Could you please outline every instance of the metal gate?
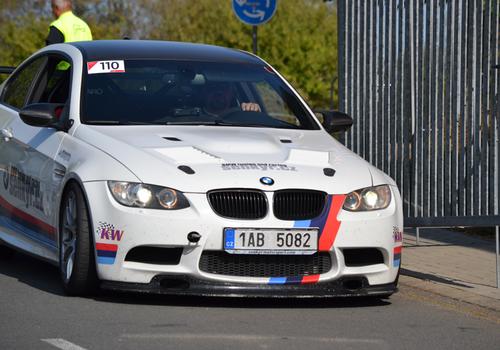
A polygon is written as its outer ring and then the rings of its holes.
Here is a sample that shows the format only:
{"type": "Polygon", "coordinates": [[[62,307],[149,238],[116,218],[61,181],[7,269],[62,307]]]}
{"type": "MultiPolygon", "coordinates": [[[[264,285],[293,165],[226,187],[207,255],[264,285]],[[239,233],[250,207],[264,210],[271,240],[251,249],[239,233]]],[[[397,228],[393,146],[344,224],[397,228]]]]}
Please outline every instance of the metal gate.
{"type": "Polygon", "coordinates": [[[500,226],[500,70],[492,67],[500,62],[500,0],[338,0],[339,44],[339,109],[353,116],[356,125],[342,137],[348,147],[393,177],[399,185],[404,201],[405,226],[500,226]]]}

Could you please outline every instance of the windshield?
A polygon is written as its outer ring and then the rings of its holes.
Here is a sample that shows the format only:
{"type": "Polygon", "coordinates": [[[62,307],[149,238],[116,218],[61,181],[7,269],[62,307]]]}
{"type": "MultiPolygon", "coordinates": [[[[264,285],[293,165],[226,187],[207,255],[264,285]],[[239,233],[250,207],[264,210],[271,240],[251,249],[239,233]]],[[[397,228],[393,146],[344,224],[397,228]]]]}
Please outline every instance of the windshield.
{"type": "Polygon", "coordinates": [[[155,60],[119,60],[120,70],[105,69],[110,63],[96,62],[88,62],[82,93],[82,122],[87,124],[106,125],[147,125],[151,124],[164,125],[208,125],[262,127],[296,129],[320,129],[301,103],[283,81],[270,69],[262,65],[248,64],[155,60]]]}

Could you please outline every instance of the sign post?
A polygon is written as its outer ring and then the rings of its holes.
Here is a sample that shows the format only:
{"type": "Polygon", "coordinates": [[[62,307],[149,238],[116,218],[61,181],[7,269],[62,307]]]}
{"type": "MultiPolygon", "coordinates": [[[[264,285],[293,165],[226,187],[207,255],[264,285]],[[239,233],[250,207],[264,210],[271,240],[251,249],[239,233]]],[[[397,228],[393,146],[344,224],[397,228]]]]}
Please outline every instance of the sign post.
{"type": "Polygon", "coordinates": [[[266,23],[272,18],[276,11],[277,5],[277,0],[233,0],[232,4],[235,15],[244,23],[253,26],[252,31],[253,53],[257,55],[257,26],[266,23]]]}

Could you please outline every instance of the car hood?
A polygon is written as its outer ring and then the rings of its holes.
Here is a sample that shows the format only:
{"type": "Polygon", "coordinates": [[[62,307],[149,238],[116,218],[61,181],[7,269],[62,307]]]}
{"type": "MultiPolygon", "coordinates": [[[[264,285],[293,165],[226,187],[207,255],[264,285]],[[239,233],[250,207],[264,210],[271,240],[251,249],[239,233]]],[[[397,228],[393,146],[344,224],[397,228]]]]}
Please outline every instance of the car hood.
{"type": "MultiPolygon", "coordinates": [[[[302,188],[322,190],[331,193],[347,193],[355,189],[372,185],[372,178],[369,164],[342,145],[322,130],[295,130],[209,126],[100,126],[80,125],[75,131],[74,136],[108,154],[120,162],[145,183],[171,187],[184,192],[206,192],[213,189],[226,188],[254,188],[268,191],[289,188],[302,188]],[[273,186],[265,185],[260,182],[261,177],[271,177],[274,181],[273,186]],[[327,176],[324,172],[325,167],[336,170],[333,176],[327,176]]],[[[119,180],[109,173],[109,178],[102,180],[119,180]]]]}

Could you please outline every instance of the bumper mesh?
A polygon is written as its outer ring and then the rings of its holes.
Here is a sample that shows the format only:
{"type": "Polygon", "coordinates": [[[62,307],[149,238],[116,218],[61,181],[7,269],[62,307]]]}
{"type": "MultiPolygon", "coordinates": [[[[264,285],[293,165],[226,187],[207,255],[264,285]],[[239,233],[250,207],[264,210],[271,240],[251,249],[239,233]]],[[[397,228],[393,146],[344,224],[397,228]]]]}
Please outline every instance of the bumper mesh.
{"type": "Polygon", "coordinates": [[[231,254],[221,251],[203,251],[199,264],[200,270],[208,273],[222,275],[233,276],[256,277],[283,277],[313,275],[326,273],[331,269],[332,263],[330,254],[327,252],[322,252],[311,255],[259,255],[231,254]]]}

